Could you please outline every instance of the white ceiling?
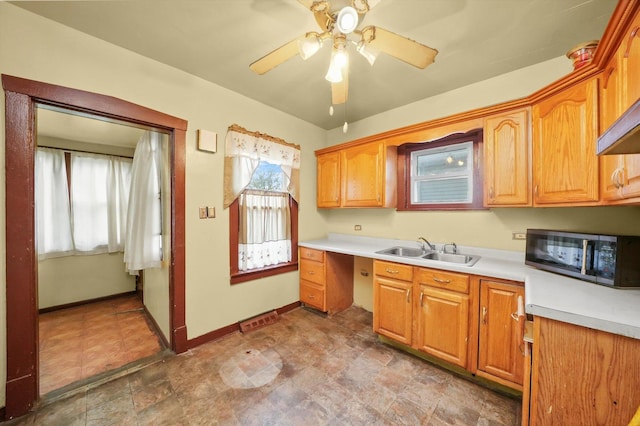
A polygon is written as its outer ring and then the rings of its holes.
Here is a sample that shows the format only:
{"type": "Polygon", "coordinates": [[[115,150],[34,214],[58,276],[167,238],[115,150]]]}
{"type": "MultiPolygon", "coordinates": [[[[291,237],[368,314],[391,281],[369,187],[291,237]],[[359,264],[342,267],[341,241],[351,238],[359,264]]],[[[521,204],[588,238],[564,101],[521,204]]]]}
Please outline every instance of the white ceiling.
{"type": "MultiPolygon", "coordinates": [[[[331,97],[330,85],[324,78],[329,59],[330,47],[327,41],[320,53],[305,61],[296,56],[262,76],[250,72],[249,64],[281,45],[311,31],[319,29],[311,13],[295,0],[138,0],[134,1],[27,1],[11,2],[20,7],[190,73],[327,129],[341,126],[345,117],[344,106],[337,106],[333,118],[328,113],[331,97]]],[[[421,70],[382,54],[372,68],[352,47],[348,102],[346,106],[346,118],[351,122],[403,105],[482,80],[563,55],[574,45],[601,37],[617,2],[613,0],[383,0],[365,16],[364,24],[379,26],[439,50],[434,64],[421,70]]]]}

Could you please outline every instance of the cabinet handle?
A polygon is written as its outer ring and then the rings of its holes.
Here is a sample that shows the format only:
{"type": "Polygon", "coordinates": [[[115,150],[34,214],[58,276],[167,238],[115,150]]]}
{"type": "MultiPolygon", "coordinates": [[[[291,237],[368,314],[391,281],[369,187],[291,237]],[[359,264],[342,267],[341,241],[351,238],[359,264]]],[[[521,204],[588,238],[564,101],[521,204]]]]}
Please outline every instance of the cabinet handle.
{"type": "Polygon", "coordinates": [[[490,188],[489,191],[489,198],[492,199],[494,198],[494,192],[493,188],[490,188]]]}
{"type": "Polygon", "coordinates": [[[310,275],[314,275],[315,273],[315,271],[308,271],[309,276],[310,275]]]}
{"type": "Polygon", "coordinates": [[[627,43],[627,46],[625,51],[624,58],[628,58],[630,53],[631,47],[633,40],[638,33],[640,29],[640,27],[635,27],[630,33],[627,43]]]}
{"type": "Polygon", "coordinates": [[[511,318],[515,321],[518,322],[519,320],[518,312],[514,312],[510,314],[511,318]]]}
{"type": "Polygon", "coordinates": [[[618,185],[617,175],[619,171],[619,168],[616,168],[611,175],[611,177],[610,179],[612,183],[616,188],[620,188],[619,183],[618,185]]]}
{"type": "Polygon", "coordinates": [[[537,198],[538,194],[538,185],[535,185],[534,190],[534,194],[537,198]]]}
{"type": "Polygon", "coordinates": [[[420,294],[420,307],[423,307],[423,298],[424,294],[422,291],[420,294]]]}
{"type": "Polygon", "coordinates": [[[397,270],[391,270],[387,268],[384,270],[388,273],[393,274],[397,274],[400,272],[397,270]]]}
{"type": "Polygon", "coordinates": [[[307,296],[311,299],[315,299],[315,296],[310,294],[307,296]]]}
{"type": "Polygon", "coordinates": [[[447,284],[451,282],[451,280],[446,279],[442,279],[435,277],[434,276],[433,280],[438,283],[447,284]]]}
{"type": "Polygon", "coordinates": [[[624,186],[624,182],[623,177],[624,169],[622,168],[618,168],[617,171],[618,172],[616,175],[616,183],[618,188],[622,188],[624,186]]]}
{"type": "Polygon", "coordinates": [[[406,292],[406,302],[409,303],[410,301],[411,288],[408,288],[406,292]]]}
{"type": "Polygon", "coordinates": [[[483,306],[482,309],[482,324],[487,324],[486,315],[487,317],[487,310],[486,306],[483,306]]]}

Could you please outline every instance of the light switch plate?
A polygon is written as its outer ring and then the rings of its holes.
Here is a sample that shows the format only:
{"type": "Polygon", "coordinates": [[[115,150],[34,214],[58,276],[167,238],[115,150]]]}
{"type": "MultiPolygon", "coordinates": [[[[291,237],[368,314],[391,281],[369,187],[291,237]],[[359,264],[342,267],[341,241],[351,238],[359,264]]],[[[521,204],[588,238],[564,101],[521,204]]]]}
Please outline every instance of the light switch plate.
{"type": "Polygon", "coordinates": [[[206,219],[207,217],[207,208],[205,207],[200,207],[199,210],[199,218],[202,219],[206,219]]]}
{"type": "Polygon", "coordinates": [[[215,218],[215,207],[208,207],[206,208],[207,212],[207,218],[215,218]]]}
{"type": "Polygon", "coordinates": [[[217,133],[202,129],[198,129],[198,149],[202,151],[210,152],[215,153],[217,150],[217,133]]]}

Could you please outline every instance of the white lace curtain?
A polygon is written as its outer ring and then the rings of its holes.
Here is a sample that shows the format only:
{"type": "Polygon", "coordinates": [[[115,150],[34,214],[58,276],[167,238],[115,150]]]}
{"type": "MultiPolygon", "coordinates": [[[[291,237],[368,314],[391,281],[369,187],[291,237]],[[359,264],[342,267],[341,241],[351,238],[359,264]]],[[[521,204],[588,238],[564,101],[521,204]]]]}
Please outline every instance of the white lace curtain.
{"type": "Polygon", "coordinates": [[[126,158],[75,152],[70,153],[71,175],[71,192],[69,193],[65,154],[62,150],[38,148],[36,152],[36,162],[35,173],[37,249],[39,259],[77,254],[93,254],[124,251],[125,220],[128,202],[131,171],[131,160],[126,158]]]}
{"type": "Polygon", "coordinates": [[[296,201],[299,195],[300,148],[296,145],[289,144],[282,140],[258,133],[250,132],[235,125],[230,127],[227,133],[225,147],[224,204],[225,208],[230,206],[237,198],[239,207],[238,270],[245,271],[291,261],[291,217],[289,195],[296,201]],[[272,192],[246,189],[261,161],[265,161],[280,166],[285,175],[287,192],[272,192]]]}
{"type": "Polygon", "coordinates": [[[224,182],[224,208],[228,207],[237,199],[239,195],[248,185],[254,172],[262,160],[280,166],[287,178],[287,190],[294,200],[299,201],[300,148],[298,145],[290,144],[281,139],[256,132],[250,132],[236,125],[231,125],[228,130],[225,143],[224,182]]]}
{"type": "Polygon", "coordinates": [[[239,259],[239,270],[244,271],[291,261],[291,227],[289,197],[288,193],[282,193],[247,190],[239,195],[239,243],[238,247],[239,259]]]}

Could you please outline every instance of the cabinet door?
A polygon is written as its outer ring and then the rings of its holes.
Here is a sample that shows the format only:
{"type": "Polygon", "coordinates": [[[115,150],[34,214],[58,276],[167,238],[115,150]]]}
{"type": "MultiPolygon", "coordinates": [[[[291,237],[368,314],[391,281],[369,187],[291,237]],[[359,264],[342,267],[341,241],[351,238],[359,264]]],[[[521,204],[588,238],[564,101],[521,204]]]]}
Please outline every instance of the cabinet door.
{"type": "Polygon", "coordinates": [[[530,416],[532,426],[559,425],[627,425],[640,405],[640,387],[637,382],[640,375],[640,340],[539,317],[534,317],[534,334],[530,416]]]}
{"type": "Polygon", "coordinates": [[[626,77],[623,89],[623,94],[622,111],[624,111],[634,104],[636,100],[640,98],[640,13],[635,18],[626,37],[622,41],[620,48],[623,52],[622,61],[625,77],[626,77]]]}
{"type": "Polygon", "coordinates": [[[519,285],[486,280],[481,280],[480,289],[480,316],[479,337],[478,370],[519,385],[523,384],[524,360],[523,351],[524,347],[523,338],[520,328],[519,318],[517,317],[519,296],[524,299],[524,287],[519,285]]]}
{"type": "Polygon", "coordinates": [[[485,121],[484,130],[484,155],[485,165],[484,174],[485,178],[484,198],[486,206],[522,206],[531,205],[531,199],[530,162],[528,113],[525,109],[507,114],[489,118],[485,121]]]}
{"type": "MultiPolygon", "coordinates": [[[[601,78],[599,115],[600,119],[600,127],[601,131],[605,131],[621,114],[623,75],[621,62],[623,53],[623,49],[619,49],[616,55],[611,59],[610,63],[606,66],[601,78]]],[[[621,185],[622,181],[622,174],[623,155],[606,155],[601,157],[601,174],[600,179],[601,193],[603,200],[616,200],[622,197],[621,185]]]]}
{"type": "Polygon", "coordinates": [[[342,157],[342,207],[379,207],[383,205],[382,193],[384,186],[384,144],[380,142],[355,146],[341,151],[342,157]]]}
{"type": "Polygon", "coordinates": [[[599,200],[598,169],[598,159],[596,155],[596,141],[598,133],[597,98],[597,79],[592,79],[556,94],[534,105],[532,113],[533,129],[534,198],[535,204],[561,204],[595,202],[599,200]]]}
{"type": "Polygon", "coordinates": [[[340,192],[341,188],[340,177],[340,156],[339,152],[332,152],[325,154],[317,155],[317,207],[322,208],[334,208],[340,206],[340,192]]]}
{"type": "Polygon", "coordinates": [[[467,364],[468,330],[468,318],[469,300],[467,295],[457,293],[427,286],[419,285],[420,294],[417,296],[418,310],[416,318],[417,326],[416,344],[418,349],[451,363],[466,368],[467,364]]]}
{"type": "MultiPolygon", "coordinates": [[[[624,54],[621,60],[624,69],[625,83],[623,90],[623,100],[621,109],[621,113],[625,111],[635,102],[640,98],[640,13],[635,18],[627,37],[620,49],[624,49],[624,54]]],[[[623,167],[624,171],[622,192],[624,198],[640,197],[640,154],[630,154],[624,156],[624,163],[623,167]]]]}
{"type": "Polygon", "coordinates": [[[410,282],[397,280],[376,276],[374,284],[374,298],[373,321],[374,332],[386,336],[404,344],[410,345],[412,336],[412,283],[410,282]]]}

